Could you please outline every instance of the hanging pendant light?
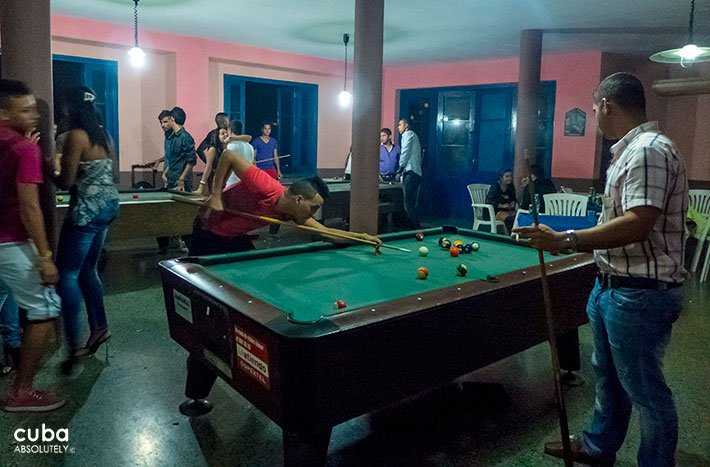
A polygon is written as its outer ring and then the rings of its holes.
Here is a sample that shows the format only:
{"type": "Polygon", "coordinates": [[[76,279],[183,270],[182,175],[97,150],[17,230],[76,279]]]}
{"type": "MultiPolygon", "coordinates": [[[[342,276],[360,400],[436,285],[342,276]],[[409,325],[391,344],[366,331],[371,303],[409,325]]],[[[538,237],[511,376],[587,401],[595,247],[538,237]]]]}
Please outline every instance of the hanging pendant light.
{"type": "Polygon", "coordinates": [[[689,21],[689,35],[688,42],[685,47],[658,52],[650,56],[651,61],[662,63],[675,63],[680,64],[685,67],[694,63],[705,62],[710,61],[710,47],[699,47],[693,43],[693,25],[695,4],[695,0],[691,0],[690,16],[689,21]]]}
{"type": "Polygon", "coordinates": [[[344,74],[344,81],[343,90],[338,94],[339,102],[342,107],[348,107],[352,102],[352,95],[347,89],[347,70],[348,64],[347,59],[348,55],[347,52],[347,48],[349,41],[350,35],[346,33],[347,34],[343,34],[343,42],[345,46],[344,74]]]}
{"type": "Polygon", "coordinates": [[[145,52],[139,47],[138,36],[138,6],[139,0],[134,0],[134,47],[127,52],[130,58],[131,64],[135,67],[139,68],[143,66],[145,61],[145,52]]]}

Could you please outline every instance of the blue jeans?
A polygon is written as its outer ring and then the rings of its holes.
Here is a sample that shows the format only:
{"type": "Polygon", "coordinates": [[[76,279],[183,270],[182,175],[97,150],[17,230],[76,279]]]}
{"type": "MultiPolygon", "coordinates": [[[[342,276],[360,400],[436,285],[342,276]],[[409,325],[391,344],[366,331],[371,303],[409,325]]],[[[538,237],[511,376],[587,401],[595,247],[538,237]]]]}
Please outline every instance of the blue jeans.
{"type": "Polygon", "coordinates": [[[70,351],[82,347],[79,341],[80,337],[79,313],[82,296],[86,306],[89,326],[92,333],[99,333],[108,329],[103,299],[104,295],[103,286],[98,274],[97,266],[110,223],[116,218],[118,207],[117,202],[115,206],[96,215],[88,225],[82,226],[74,225],[68,216],[63,226],[60,235],[57,262],[60,278],[57,286],[57,290],[62,300],[62,313],[66,338],[70,351]]]}
{"type": "Polygon", "coordinates": [[[422,177],[413,171],[407,171],[402,175],[403,191],[403,200],[405,212],[407,217],[408,229],[419,229],[420,227],[418,212],[419,206],[419,194],[422,177]]]}
{"type": "Polygon", "coordinates": [[[18,303],[16,302],[12,291],[7,284],[0,279],[0,334],[2,337],[4,345],[13,348],[20,348],[21,344],[21,330],[18,303]]]}
{"type": "Polygon", "coordinates": [[[585,451],[591,455],[606,458],[612,458],[623,443],[628,428],[632,407],[636,408],[640,415],[641,441],[637,457],[638,466],[673,466],[678,434],[678,418],[671,391],[665,381],[662,370],[662,359],[670,339],[672,325],[677,319],[682,308],[682,287],[664,290],[654,290],[623,288],[603,288],[597,283],[591,293],[586,310],[593,331],[594,347],[592,362],[596,375],[596,400],[591,425],[583,432],[582,441],[585,451]]]}

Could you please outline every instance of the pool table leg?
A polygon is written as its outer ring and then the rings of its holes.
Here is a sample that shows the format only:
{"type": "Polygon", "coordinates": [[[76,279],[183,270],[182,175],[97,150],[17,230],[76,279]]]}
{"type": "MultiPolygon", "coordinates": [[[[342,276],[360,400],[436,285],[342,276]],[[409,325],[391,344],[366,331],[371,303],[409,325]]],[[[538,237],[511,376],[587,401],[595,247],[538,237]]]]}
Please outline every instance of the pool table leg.
{"type": "Polygon", "coordinates": [[[580,353],[579,348],[579,337],[578,330],[576,327],[575,330],[562,334],[558,335],[557,342],[559,353],[560,369],[568,371],[577,371],[581,369],[580,353]]]}
{"type": "Polygon", "coordinates": [[[284,467],[300,467],[323,466],[326,462],[327,454],[332,428],[328,428],[321,431],[308,433],[300,433],[290,432],[285,429],[283,431],[284,455],[284,467]]]}
{"type": "Polygon", "coordinates": [[[214,371],[204,364],[200,359],[190,355],[187,359],[187,377],[185,389],[185,395],[189,399],[180,405],[180,412],[187,416],[197,416],[205,414],[212,410],[212,405],[206,399],[210,392],[216,380],[217,376],[214,371]]]}

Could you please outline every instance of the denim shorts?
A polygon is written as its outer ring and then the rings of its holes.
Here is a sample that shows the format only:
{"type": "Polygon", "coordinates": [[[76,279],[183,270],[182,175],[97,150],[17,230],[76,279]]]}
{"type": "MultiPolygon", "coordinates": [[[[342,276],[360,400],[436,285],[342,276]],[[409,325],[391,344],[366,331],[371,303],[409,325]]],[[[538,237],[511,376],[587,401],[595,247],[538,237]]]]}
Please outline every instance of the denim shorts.
{"type": "Polygon", "coordinates": [[[19,306],[26,310],[28,321],[40,321],[58,317],[61,310],[61,302],[53,286],[44,286],[40,275],[35,265],[37,254],[34,245],[28,242],[12,242],[8,243],[0,243],[0,277],[11,289],[19,306]]]}

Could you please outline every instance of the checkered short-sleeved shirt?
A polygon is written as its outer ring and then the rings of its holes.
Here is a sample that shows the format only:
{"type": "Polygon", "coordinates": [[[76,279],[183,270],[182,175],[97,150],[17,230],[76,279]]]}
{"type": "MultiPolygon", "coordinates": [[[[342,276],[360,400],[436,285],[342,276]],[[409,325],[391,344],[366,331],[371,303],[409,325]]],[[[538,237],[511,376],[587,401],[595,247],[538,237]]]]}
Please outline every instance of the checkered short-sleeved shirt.
{"type": "Polygon", "coordinates": [[[601,271],[613,275],[648,278],[669,282],[682,282],[687,274],[683,265],[686,236],[685,223],[688,206],[688,185],[685,166],[676,145],[659,130],[656,122],[646,122],[632,130],[611,148],[613,159],[607,172],[602,222],[621,216],[630,209],[641,206],[652,206],[658,208],[661,212],[647,240],[612,249],[595,250],[594,258],[601,271]]]}

